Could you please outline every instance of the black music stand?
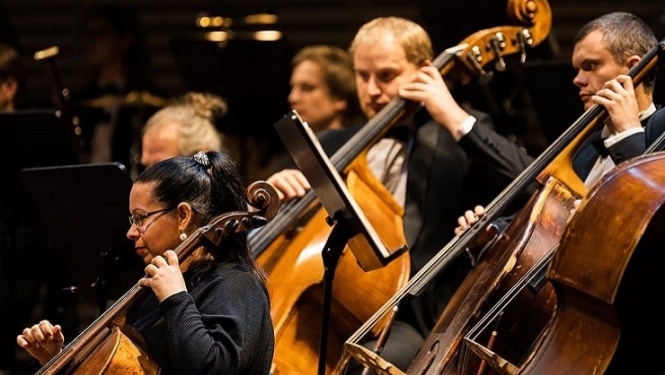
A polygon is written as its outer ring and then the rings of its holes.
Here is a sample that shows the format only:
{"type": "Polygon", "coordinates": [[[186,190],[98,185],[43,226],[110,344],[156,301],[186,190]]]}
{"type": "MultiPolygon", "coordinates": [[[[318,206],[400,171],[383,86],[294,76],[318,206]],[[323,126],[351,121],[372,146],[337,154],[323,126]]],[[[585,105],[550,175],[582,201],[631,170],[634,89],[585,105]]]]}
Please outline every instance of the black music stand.
{"type": "Polygon", "coordinates": [[[66,129],[54,110],[26,110],[7,113],[0,113],[0,130],[3,135],[0,139],[0,173],[3,177],[3,182],[0,186],[0,205],[9,212],[14,213],[12,217],[3,218],[15,224],[21,221],[29,221],[35,225],[39,225],[38,221],[30,217],[35,210],[20,181],[20,171],[26,168],[78,164],[78,159],[66,129]]]}
{"type": "Polygon", "coordinates": [[[3,141],[0,150],[0,157],[3,173],[11,172],[13,178],[22,168],[49,166],[78,164],[78,157],[65,126],[54,110],[50,109],[24,110],[0,114],[0,129],[3,141]]]}
{"type": "MultiPolygon", "coordinates": [[[[53,257],[44,225],[39,214],[20,179],[20,172],[22,168],[73,164],[78,163],[78,158],[66,128],[54,109],[31,109],[0,113],[0,174],[2,178],[0,185],[0,220],[6,240],[0,250],[2,283],[6,283],[8,291],[5,308],[12,309],[12,305],[18,304],[16,314],[24,314],[30,310],[27,304],[42,303],[46,314],[55,313],[55,307],[68,321],[67,326],[73,325],[75,317],[73,313],[74,303],[66,293],[50,294],[57,290],[55,284],[65,283],[66,274],[50,274],[50,267],[55,267],[52,263],[60,260],[58,256],[53,257]],[[48,283],[49,290],[42,300],[27,300],[38,294],[41,283],[48,283]]],[[[25,316],[15,316],[13,312],[10,321],[2,321],[14,330],[14,324],[24,320],[25,316]]]]}
{"type": "Polygon", "coordinates": [[[21,173],[23,183],[43,219],[49,237],[55,247],[62,255],[71,275],[72,286],[85,298],[99,301],[100,312],[104,310],[108,300],[118,298],[142,276],[143,264],[133,252],[133,244],[125,237],[130,224],[127,222],[128,200],[132,182],[124,166],[118,163],[106,163],[23,169],[21,173]]]}
{"type": "Polygon", "coordinates": [[[377,261],[385,265],[408,249],[406,245],[398,249],[387,249],[349,192],[342,178],[329,159],[311,128],[301,120],[296,111],[292,111],[275,124],[275,128],[295,162],[306,178],[329,215],[326,222],[333,228],[322,252],[324,268],[324,300],[319,358],[319,375],[325,374],[325,358],[327,351],[327,333],[331,304],[333,282],[336,266],[343,250],[350,240],[363,240],[372,250],[371,254],[360,254],[351,247],[362,268],[373,268],[366,263],[376,264],[377,261]]]}

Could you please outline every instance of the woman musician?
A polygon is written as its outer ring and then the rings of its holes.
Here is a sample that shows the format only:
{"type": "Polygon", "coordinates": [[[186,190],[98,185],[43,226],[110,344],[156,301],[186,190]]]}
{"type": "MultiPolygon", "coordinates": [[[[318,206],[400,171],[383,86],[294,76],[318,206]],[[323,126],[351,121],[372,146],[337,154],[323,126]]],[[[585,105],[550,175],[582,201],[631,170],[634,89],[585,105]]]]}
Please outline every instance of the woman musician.
{"type": "MultiPolygon", "coordinates": [[[[162,374],[216,374],[223,373],[246,374],[268,374],[272,360],[274,339],[264,274],[255,264],[248,249],[245,233],[234,233],[222,239],[218,247],[204,241],[181,263],[174,250],[197,230],[219,215],[248,209],[244,197],[244,185],[236,164],[228,155],[217,152],[200,152],[192,157],[175,157],[155,164],[142,173],[134,183],[129,197],[130,227],[126,236],[134,242],[136,253],[145,261],[145,276],[137,283],[151,294],[129,307],[126,320],[144,339],[147,353],[158,365],[162,374]]],[[[17,338],[18,345],[23,348],[43,366],[63,350],[64,342],[61,326],[44,320],[26,329],[17,338]]]]}

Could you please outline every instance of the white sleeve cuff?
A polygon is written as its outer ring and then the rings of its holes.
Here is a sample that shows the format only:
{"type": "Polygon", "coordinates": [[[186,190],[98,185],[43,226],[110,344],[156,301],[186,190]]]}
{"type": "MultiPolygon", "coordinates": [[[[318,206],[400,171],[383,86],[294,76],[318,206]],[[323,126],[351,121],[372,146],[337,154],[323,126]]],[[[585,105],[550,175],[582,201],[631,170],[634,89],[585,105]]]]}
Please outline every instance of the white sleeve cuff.
{"type": "Polygon", "coordinates": [[[612,136],[607,137],[604,141],[605,146],[608,148],[631,135],[638,133],[644,132],[644,128],[638,127],[634,128],[631,128],[619,133],[611,135],[612,136]]]}
{"type": "Polygon", "coordinates": [[[473,128],[473,127],[477,120],[475,117],[470,115],[470,116],[465,119],[461,124],[459,130],[459,131],[462,137],[468,134],[473,128]]]}

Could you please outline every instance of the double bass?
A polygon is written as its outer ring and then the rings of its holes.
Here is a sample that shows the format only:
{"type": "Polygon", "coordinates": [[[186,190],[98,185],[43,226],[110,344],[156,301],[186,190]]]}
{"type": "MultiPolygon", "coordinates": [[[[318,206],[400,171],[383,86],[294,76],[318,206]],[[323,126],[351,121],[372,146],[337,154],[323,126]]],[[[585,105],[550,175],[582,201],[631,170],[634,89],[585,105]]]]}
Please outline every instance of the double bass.
{"type": "MultiPolygon", "coordinates": [[[[126,322],[128,310],[147,295],[148,291],[137,283],[123,295],[91,324],[39,370],[36,375],[66,374],[87,375],[115,375],[134,374],[155,375],[159,374],[159,366],[148,354],[142,337],[126,322]]],[[[195,231],[175,249],[181,263],[205,242],[219,246],[224,237],[234,233],[245,233],[263,226],[276,215],[279,205],[279,198],[274,186],[262,181],[257,181],[248,186],[246,193],[248,211],[229,212],[213,218],[208,224],[195,231]]]]}
{"type": "Polygon", "coordinates": [[[605,373],[609,371],[613,374],[632,373],[651,374],[660,373],[665,367],[657,358],[665,348],[654,338],[665,332],[662,315],[645,294],[646,290],[657,290],[663,286],[662,269],[665,259],[662,249],[665,212],[662,207],[665,202],[665,152],[643,155],[621,164],[607,175],[589,191],[570,223],[548,271],[548,279],[556,293],[558,304],[549,332],[535,350],[523,374],[554,374],[553,368],[569,374],[605,373]]]}
{"type": "MultiPolygon", "coordinates": [[[[609,209],[601,215],[597,210],[592,218],[581,219],[580,214],[587,201],[600,199],[593,198],[601,187],[596,184],[582,195],[582,206],[577,208],[571,222],[563,220],[563,226],[557,226],[557,239],[531,252],[532,259],[522,263],[524,270],[511,272],[511,276],[505,278],[499,294],[503,294],[497,303],[465,337],[464,342],[481,359],[480,363],[488,364],[500,373],[543,374],[563,372],[569,374],[603,373],[611,358],[618,341],[617,330],[613,328],[617,322],[611,308],[593,308],[599,295],[579,285],[576,290],[587,294],[579,294],[558,284],[565,278],[565,283],[576,283],[602,285],[613,290],[611,298],[609,294],[599,297],[611,302],[616,294],[621,274],[627,265],[611,257],[619,255],[608,253],[593,259],[583,253],[599,251],[606,245],[592,238],[603,237],[623,253],[634,249],[623,241],[623,232],[636,244],[645,228],[632,230],[622,218],[620,210],[612,211],[610,201],[604,200],[609,209]],[[507,320],[492,348],[478,343],[479,329],[498,314],[503,314],[502,320],[507,320]],[[584,238],[587,247],[568,250],[572,232],[577,239],[584,238]],[[611,225],[604,223],[606,219],[611,222],[619,220],[626,226],[619,231],[612,230],[611,225]],[[591,220],[584,229],[575,229],[579,220],[591,220]],[[602,263],[606,269],[592,271],[596,261],[602,263]],[[529,335],[514,335],[519,325],[529,335]],[[584,321],[584,314],[590,314],[594,324],[584,321]],[[556,341],[561,345],[566,340],[565,349],[551,344],[556,341]],[[608,286],[607,273],[612,273],[614,277],[608,286]],[[569,263],[561,266],[561,257],[565,257],[569,263]],[[530,324],[517,323],[529,318],[530,324]],[[562,321],[566,321],[570,324],[562,329],[562,321]],[[533,316],[542,319],[534,324],[533,316]]],[[[657,67],[665,51],[665,43],[661,42],[644,56],[640,62],[628,73],[636,86],[641,82],[644,76],[657,67]]],[[[633,161],[619,164],[614,172],[605,177],[603,185],[616,178],[615,174],[635,166],[630,173],[644,174],[648,170],[656,174],[655,169],[640,169],[633,161]]],[[[661,135],[644,153],[640,158],[646,158],[665,144],[665,136],[661,135]]],[[[615,204],[625,205],[624,210],[628,212],[634,211],[632,199],[615,204]]],[[[634,183],[632,192],[641,197],[642,193],[637,189],[649,189],[634,183]]],[[[650,217],[654,212],[639,209],[635,215],[650,217]]],[[[570,217],[570,213],[560,212],[560,219],[570,217]]],[[[487,344],[487,330],[481,342],[487,344]]],[[[644,175],[644,181],[649,181],[652,177],[644,175]]],[[[623,180],[627,188],[632,184],[623,180]]],[[[605,116],[602,109],[599,117],[605,116]]]]}
{"type": "MultiPolygon", "coordinates": [[[[430,280],[454,257],[464,250],[496,218],[497,210],[502,211],[516,191],[521,191],[535,181],[541,188],[494,246],[464,281],[444,311],[407,373],[412,374],[481,374],[493,371],[502,374],[516,374],[526,370],[534,357],[538,352],[534,350],[550,332],[558,301],[553,286],[539,278],[563,236],[574,201],[586,195],[587,188],[572,170],[572,156],[590,133],[602,125],[607,115],[602,107],[595,106],[586,112],[569,128],[500,195],[487,208],[487,216],[481,219],[478,224],[447,245],[432,262],[427,265],[391,303],[397,303],[406,296],[417,293],[418,288],[430,280]],[[506,302],[491,313],[489,308],[496,299],[506,302]],[[520,298],[511,308],[508,304],[512,301],[503,297],[520,298]]],[[[350,353],[383,373],[397,373],[389,364],[364,350],[352,341],[346,343],[350,353]]],[[[662,51],[662,44],[648,53],[629,73],[636,86],[656,64],[655,59],[662,51]]],[[[557,367],[550,361],[551,371],[558,372],[557,367]]],[[[547,373],[541,368],[536,374],[547,373]]],[[[382,311],[388,311],[392,305],[388,305],[382,311]]]]}
{"type": "MultiPolygon", "coordinates": [[[[333,287],[332,318],[329,327],[329,342],[326,353],[318,353],[321,328],[320,321],[322,299],[323,263],[321,259],[321,250],[330,231],[326,224],[326,213],[322,211],[310,192],[305,197],[283,208],[284,216],[280,216],[268,226],[282,227],[274,232],[269,228],[251,242],[257,253],[257,262],[268,271],[271,291],[271,309],[276,335],[276,344],[273,369],[275,374],[312,372],[321,356],[326,356],[326,373],[332,373],[342,353],[344,341],[408,280],[410,270],[408,252],[386,264],[376,262],[367,266],[350,251],[345,251],[340,259],[333,287]]],[[[356,133],[356,135],[331,157],[331,162],[345,177],[348,188],[371,223],[385,242],[393,243],[387,248],[398,249],[405,245],[402,224],[402,209],[370,172],[365,159],[367,150],[395,124],[420,108],[418,103],[408,103],[396,97],[356,133]]],[[[483,74],[482,66],[493,61],[502,61],[502,55],[516,53],[525,54],[527,49],[540,43],[549,32],[551,25],[549,5],[543,1],[510,1],[508,8],[512,17],[527,26],[505,26],[480,31],[467,38],[459,45],[443,52],[433,62],[443,75],[458,74],[463,77],[483,74]]],[[[377,337],[390,319],[386,318],[370,330],[377,337]]]]}

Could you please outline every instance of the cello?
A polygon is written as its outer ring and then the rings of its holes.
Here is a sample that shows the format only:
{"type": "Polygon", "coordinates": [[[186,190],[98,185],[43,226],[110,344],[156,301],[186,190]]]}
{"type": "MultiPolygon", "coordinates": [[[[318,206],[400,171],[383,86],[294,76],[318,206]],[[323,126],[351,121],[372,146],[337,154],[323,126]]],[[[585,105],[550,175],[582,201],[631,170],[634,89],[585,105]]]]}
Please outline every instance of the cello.
{"type": "MultiPolygon", "coordinates": [[[[512,374],[520,372],[532,356],[533,343],[546,335],[556,308],[556,295],[551,285],[545,284],[530,274],[538,275],[563,236],[568,216],[575,200],[586,194],[586,187],[571,169],[573,155],[587,136],[604,122],[607,115],[602,107],[595,106],[585,113],[499,196],[486,208],[490,217],[505,206],[505,200],[511,197],[515,189],[521,191],[533,180],[541,185],[540,193],[534,196],[498,243],[501,248],[492,248],[461,285],[408,371],[415,374],[484,374],[486,364],[491,363],[493,369],[503,374],[512,374]],[[499,322],[495,319],[492,323],[500,325],[501,341],[497,340],[483,316],[493,298],[499,297],[518,280],[525,280],[525,274],[533,291],[523,288],[519,297],[525,300],[514,310],[504,311],[505,304],[491,319],[504,315],[499,322]],[[503,356],[472,356],[467,350],[472,342],[475,354],[479,346],[494,354],[500,348],[503,356]],[[464,336],[473,324],[482,317],[482,334],[470,338],[464,336]],[[512,341],[505,337],[512,336],[512,341]]],[[[394,302],[416,293],[422,284],[429,282],[450,259],[463,251],[495,217],[473,227],[447,245],[435,260],[412,280],[414,284],[399,293],[394,302]]],[[[347,342],[350,354],[386,373],[393,370],[390,365],[360,347],[354,342],[347,342]]],[[[629,73],[636,85],[655,64],[654,57],[658,56],[663,46],[659,46],[648,53],[629,73]]]]}
{"type": "Polygon", "coordinates": [[[555,362],[557,368],[568,374],[605,373],[609,366],[613,374],[630,372],[647,374],[662,370],[654,356],[662,353],[663,345],[649,339],[664,331],[661,315],[648,302],[642,293],[648,288],[662,287],[661,267],[664,261],[662,249],[665,212],[661,209],[665,199],[665,153],[659,152],[641,156],[620,165],[602,179],[588,194],[572,219],[548,271],[548,278],[556,292],[558,303],[554,319],[546,337],[536,350],[523,374],[549,374],[555,362]]]}
{"type": "MultiPolygon", "coordinates": [[[[275,373],[305,373],[314,369],[319,355],[327,357],[329,374],[339,357],[343,341],[406,281],[409,271],[407,254],[383,266],[380,260],[366,267],[364,261],[356,258],[352,248],[344,253],[337,270],[344,277],[336,277],[334,282],[333,321],[329,326],[331,342],[326,353],[317,353],[318,332],[322,330],[318,324],[321,301],[321,285],[323,278],[323,266],[319,254],[327,234],[325,226],[325,214],[315,210],[320,216],[309,218],[307,223],[288,233],[292,238],[278,238],[279,242],[257,256],[258,262],[268,271],[271,288],[272,314],[276,332],[275,373]],[[399,271],[390,276],[393,267],[399,271]]],[[[407,112],[411,112],[415,104],[396,99],[361,128],[360,132],[330,159],[346,178],[347,185],[373,226],[386,235],[402,234],[401,209],[367,170],[364,153],[371,144],[380,137],[407,112]],[[368,198],[378,194],[378,201],[368,198]],[[340,161],[348,161],[348,165],[340,165],[340,161]]],[[[550,12],[546,3],[531,1],[525,3],[512,1],[509,6],[526,26],[508,26],[485,30],[474,34],[457,47],[444,52],[432,63],[445,75],[455,67],[475,72],[481,66],[507,53],[524,53],[527,48],[540,42],[550,29],[550,12]]],[[[386,246],[393,249],[403,247],[404,239],[399,237],[398,246],[386,246]]],[[[385,321],[372,330],[374,335],[381,331],[385,321]]]]}
{"type": "MultiPolygon", "coordinates": [[[[147,295],[148,291],[137,283],[122,296],[79,335],[41,368],[35,375],[67,374],[98,375],[105,374],[109,375],[134,374],[156,375],[160,373],[157,363],[148,355],[142,338],[126,321],[128,309],[147,295]]],[[[226,236],[235,233],[244,233],[264,225],[275,216],[279,205],[279,197],[274,187],[266,182],[258,181],[247,187],[246,196],[249,210],[229,212],[213,218],[208,224],[196,230],[174,250],[182,263],[204,242],[219,245],[226,236]]]]}
{"type": "MultiPolygon", "coordinates": [[[[474,327],[468,330],[454,358],[457,363],[450,363],[442,373],[471,373],[487,364],[500,373],[529,373],[542,342],[553,333],[551,328],[561,303],[553,284],[545,281],[546,270],[568,228],[569,209],[576,198],[587,196],[586,189],[575,173],[569,172],[572,156],[577,148],[578,137],[546,168],[556,179],[550,176],[537,199],[549,205],[539,208],[538,204],[526,207],[508,229],[506,239],[508,251],[504,248],[492,249],[505,255],[489,256],[487,262],[493,262],[501,256],[505,257],[491,273],[495,273],[491,282],[474,286],[476,293],[484,287],[492,291],[493,296],[483,294],[483,299],[477,299],[474,306],[469,308],[467,322],[484,314],[474,327]],[[560,193],[544,199],[549,188],[554,183],[562,188],[560,193]],[[582,190],[573,191],[570,187],[575,181],[582,190]],[[488,310],[489,301],[495,301],[496,305],[488,310]],[[488,327],[493,323],[497,328],[492,332],[488,327]],[[532,218],[528,220],[523,220],[527,212],[532,218]],[[469,348],[476,355],[469,355],[469,348]],[[499,314],[503,315],[498,323],[499,314]]],[[[655,67],[664,47],[662,43],[650,51],[628,74],[636,85],[655,67]]],[[[606,116],[603,108],[593,107],[581,119],[590,114],[589,126],[606,116]]],[[[448,318],[441,317],[448,322],[464,319],[459,313],[455,319],[453,312],[447,311],[448,318]]],[[[586,355],[582,347],[578,345],[577,354],[589,359],[594,357],[586,355]]],[[[649,153],[658,148],[659,140],[645,152],[649,153]]],[[[539,367],[535,374],[548,373],[545,368],[539,367]]],[[[604,338],[599,338],[598,347],[604,347],[604,338]]],[[[601,368],[588,365],[586,372],[592,367],[597,370],[601,368]]],[[[458,346],[462,336],[456,336],[458,346]]],[[[576,123],[570,129],[574,129],[581,124],[576,123]]],[[[572,371],[556,369],[568,373],[576,373],[572,371]]]]}
{"type": "MultiPolygon", "coordinates": [[[[543,319],[540,325],[523,324],[532,335],[525,337],[510,337],[509,330],[502,331],[510,344],[494,349],[476,343],[478,328],[485,323],[480,323],[464,339],[466,344],[487,363],[497,368],[499,373],[513,373],[518,371],[522,374],[542,374],[553,373],[551,361],[546,366],[540,357],[558,358],[561,362],[556,370],[572,374],[581,373],[602,373],[616,345],[616,331],[607,328],[615,323],[609,308],[596,310],[594,319],[605,322],[607,326],[603,328],[595,327],[596,331],[592,332],[589,324],[583,321],[583,316],[576,316],[578,330],[574,330],[574,325],[568,326],[568,334],[574,333],[584,344],[578,341],[574,345],[572,341],[564,352],[559,348],[550,348],[552,340],[560,340],[562,334],[556,326],[564,318],[560,310],[568,308],[575,310],[575,302],[567,302],[565,298],[572,297],[571,293],[561,292],[555,281],[557,276],[552,275],[552,268],[558,268],[556,260],[550,265],[551,258],[558,259],[561,250],[569,240],[572,222],[565,225],[562,239],[549,247],[541,249],[542,258],[535,261],[530,272],[523,272],[519,281],[512,280],[510,289],[504,288],[505,295],[482,320],[487,321],[499,311],[503,311],[504,319],[506,314],[540,314],[543,319]],[[524,296],[542,298],[547,295],[548,304],[535,304],[524,296]],[[519,346],[520,357],[507,355],[506,348],[514,349],[519,346]],[[540,291],[528,287],[536,278],[542,287],[540,291]],[[516,346],[519,339],[524,341],[516,346]],[[488,352],[494,353],[488,358],[488,352]],[[545,267],[550,267],[549,274],[545,267]]],[[[643,57],[642,61],[629,72],[636,86],[648,72],[654,69],[665,51],[665,44],[661,42],[643,57]]],[[[580,236],[613,233],[608,225],[602,224],[601,214],[580,236]],[[597,228],[604,228],[600,232],[597,228]]],[[[653,144],[646,149],[642,158],[662,148],[665,143],[665,135],[661,135],[653,144]]],[[[593,273],[588,269],[585,275],[575,275],[586,279],[586,282],[604,282],[602,273],[593,273]]],[[[586,292],[591,295],[584,297],[587,309],[594,304],[592,292],[586,292]]],[[[590,198],[598,187],[594,185],[594,190],[584,195],[584,202],[590,198]]],[[[568,267],[586,267],[586,264],[573,265],[569,263],[568,267]]],[[[584,258],[575,258],[575,262],[584,262],[584,258]]],[[[587,246],[594,248],[598,246],[588,242],[587,246]]],[[[513,323],[521,318],[512,316],[513,323]]],[[[602,262],[611,260],[604,256],[602,262]]],[[[615,263],[607,267],[621,266],[615,263]]],[[[574,221],[580,220],[575,213],[574,221]]],[[[590,249],[574,250],[584,252],[590,249]]],[[[621,169],[628,168],[620,164],[621,169]]],[[[643,213],[649,215],[649,210],[643,213]]]]}

